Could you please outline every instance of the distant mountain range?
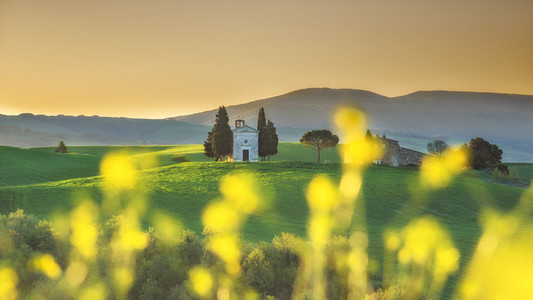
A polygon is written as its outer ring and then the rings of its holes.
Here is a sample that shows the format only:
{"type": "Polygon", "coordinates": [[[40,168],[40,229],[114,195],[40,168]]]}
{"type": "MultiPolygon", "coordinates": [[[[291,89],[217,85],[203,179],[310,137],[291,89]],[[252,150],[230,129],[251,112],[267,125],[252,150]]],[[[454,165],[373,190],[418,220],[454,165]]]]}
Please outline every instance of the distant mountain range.
{"type": "MultiPolygon", "coordinates": [[[[426,143],[436,138],[444,139],[450,144],[467,142],[474,137],[482,137],[501,146],[504,150],[504,159],[508,161],[533,161],[533,96],[490,93],[441,91],[422,91],[398,97],[388,97],[362,90],[346,89],[313,88],[300,90],[275,97],[227,107],[231,119],[240,118],[255,126],[259,108],[264,107],[266,116],[274,122],[280,133],[281,140],[290,140],[297,141],[306,130],[320,128],[334,128],[331,123],[332,115],[335,109],[343,105],[357,106],[369,115],[369,126],[373,133],[385,134],[400,141],[400,145],[424,152],[426,143]]],[[[171,119],[200,125],[212,125],[216,109],[171,119]]]]}
{"type": "MultiPolygon", "coordinates": [[[[399,97],[387,97],[367,91],[350,89],[313,88],[300,90],[270,98],[227,107],[231,124],[238,118],[245,119],[248,125],[256,127],[258,108],[264,107],[267,117],[275,123],[281,141],[296,141],[309,129],[328,128],[335,130],[330,121],[332,114],[337,107],[344,105],[358,106],[368,114],[372,132],[386,135],[400,141],[400,145],[424,152],[426,143],[436,138],[445,139],[449,144],[466,142],[473,137],[482,137],[503,148],[505,161],[533,162],[533,96],[489,93],[437,91],[422,91],[399,97]]],[[[59,140],[64,140],[67,145],[183,144],[202,143],[213,124],[217,109],[161,120],[93,117],[51,116],[24,114],[17,116],[0,115],[0,144],[23,147],[40,146],[56,146],[59,140]]]]}
{"type": "Polygon", "coordinates": [[[16,116],[0,115],[0,145],[23,147],[56,146],[61,139],[67,145],[128,145],[179,144],[195,144],[202,143],[211,127],[175,121],[163,120],[141,119],[76,116],[51,116],[27,114],[23,114],[16,116]]]}

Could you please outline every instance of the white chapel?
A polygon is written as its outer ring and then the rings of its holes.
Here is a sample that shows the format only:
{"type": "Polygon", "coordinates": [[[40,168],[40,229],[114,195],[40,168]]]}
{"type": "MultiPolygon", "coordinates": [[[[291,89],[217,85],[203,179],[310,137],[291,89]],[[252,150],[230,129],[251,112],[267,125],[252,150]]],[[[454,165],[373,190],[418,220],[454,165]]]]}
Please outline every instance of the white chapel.
{"type": "Polygon", "coordinates": [[[235,129],[233,129],[233,161],[251,161],[256,162],[259,160],[258,149],[259,135],[259,131],[251,127],[246,125],[244,120],[239,119],[235,121],[235,129]]]}

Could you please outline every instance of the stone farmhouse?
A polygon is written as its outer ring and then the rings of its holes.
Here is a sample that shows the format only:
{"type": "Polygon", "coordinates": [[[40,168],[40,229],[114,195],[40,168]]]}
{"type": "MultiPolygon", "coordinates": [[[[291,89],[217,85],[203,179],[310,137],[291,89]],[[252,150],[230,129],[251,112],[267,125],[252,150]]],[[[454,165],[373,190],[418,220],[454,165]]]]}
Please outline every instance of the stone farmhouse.
{"type": "Polygon", "coordinates": [[[384,149],[382,159],[374,162],[374,164],[392,166],[396,167],[401,166],[412,166],[410,165],[420,166],[421,162],[423,158],[426,154],[421,152],[402,147],[400,147],[398,141],[386,138],[386,134],[381,137],[376,134],[376,138],[380,139],[384,149]]]}
{"type": "Polygon", "coordinates": [[[232,130],[233,134],[233,161],[251,161],[255,162],[259,161],[258,149],[259,135],[259,131],[249,126],[245,125],[245,121],[240,119],[235,121],[235,129],[232,130]]]}

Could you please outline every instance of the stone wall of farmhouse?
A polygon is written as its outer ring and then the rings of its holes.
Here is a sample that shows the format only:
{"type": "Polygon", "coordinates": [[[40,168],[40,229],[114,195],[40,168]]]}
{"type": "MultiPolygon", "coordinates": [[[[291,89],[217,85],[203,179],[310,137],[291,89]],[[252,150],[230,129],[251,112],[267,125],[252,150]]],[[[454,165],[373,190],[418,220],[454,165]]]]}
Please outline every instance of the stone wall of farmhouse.
{"type": "Polygon", "coordinates": [[[413,150],[405,148],[399,146],[399,142],[398,141],[385,138],[379,138],[382,144],[383,150],[383,158],[377,163],[380,164],[387,165],[396,167],[401,166],[405,166],[414,165],[419,166],[422,159],[426,154],[413,150]]]}
{"type": "Polygon", "coordinates": [[[385,139],[382,139],[383,152],[383,156],[381,160],[381,164],[385,165],[394,166],[396,167],[399,166],[399,151],[400,147],[397,141],[385,139]]]}
{"type": "Polygon", "coordinates": [[[420,166],[421,162],[423,158],[426,154],[413,150],[401,147],[399,149],[399,166],[406,166],[413,165],[420,166]]]}

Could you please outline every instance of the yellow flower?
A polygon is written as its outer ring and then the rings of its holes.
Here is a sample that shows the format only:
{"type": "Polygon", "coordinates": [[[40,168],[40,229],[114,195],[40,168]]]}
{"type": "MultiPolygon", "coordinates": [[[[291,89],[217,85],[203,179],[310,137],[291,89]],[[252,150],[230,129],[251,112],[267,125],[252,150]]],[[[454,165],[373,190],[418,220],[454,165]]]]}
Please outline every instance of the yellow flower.
{"type": "Polygon", "coordinates": [[[18,277],[16,273],[12,268],[8,267],[0,267],[0,299],[11,300],[17,299],[18,293],[16,287],[18,281],[18,277]]]}
{"type": "Polygon", "coordinates": [[[333,185],[329,179],[323,176],[316,176],[311,182],[308,189],[307,194],[307,200],[312,213],[320,212],[321,213],[326,213],[332,211],[338,204],[338,197],[337,188],[333,185]]]}
{"type": "Polygon", "coordinates": [[[85,259],[92,259],[97,253],[96,243],[98,236],[98,231],[95,224],[98,211],[95,205],[90,202],[84,202],[71,212],[70,220],[72,232],[70,238],[72,244],[85,259]]]}
{"type": "Polygon", "coordinates": [[[53,279],[58,278],[62,272],[60,266],[56,262],[54,258],[49,254],[45,254],[34,257],[28,263],[28,267],[33,270],[43,272],[47,276],[53,279]]]}
{"type": "Polygon", "coordinates": [[[104,180],[104,183],[107,188],[119,190],[125,190],[134,188],[138,181],[138,178],[136,168],[129,155],[116,153],[107,155],[103,160],[101,164],[100,170],[104,180]]]}
{"type": "Polygon", "coordinates": [[[197,294],[202,297],[207,297],[210,293],[213,285],[213,281],[212,277],[210,273],[207,269],[199,267],[195,267],[189,271],[189,278],[192,285],[192,290],[197,294]]]}
{"type": "Polygon", "coordinates": [[[462,171],[467,165],[467,154],[462,150],[451,150],[446,152],[443,157],[433,156],[426,156],[423,160],[421,166],[421,183],[432,188],[441,188],[445,187],[450,183],[453,176],[462,171]]]}
{"type": "Polygon", "coordinates": [[[257,192],[256,180],[252,175],[246,174],[240,174],[238,175],[229,175],[224,177],[221,182],[220,189],[226,201],[233,204],[241,213],[249,214],[257,210],[260,204],[260,198],[257,192]]]}
{"type": "MultiPolygon", "coordinates": [[[[435,274],[446,276],[450,273],[456,271],[459,257],[459,253],[453,246],[452,241],[447,232],[443,230],[437,221],[432,218],[425,217],[414,220],[410,223],[400,232],[403,239],[403,245],[398,254],[398,261],[403,264],[414,263],[421,266],[427,266],[430,262],[434,261],[435,274]]],[[[397,246],[397,241],[394,234],[390,232],[387,242],[387,247],[393,248],[397,246]]]]}
{"type": "Polygon", "coordinates": [[[240,224],[240,215],[237,210],[230,205],[226,202],[216,202],[208,205],[204,212],[202,216],[202,220],[204,227],[210,231],[215,232],[228,232],[235,231],[240,224]]]}
{"type": "Polygon", "coordinates": [[[209,250],[218,255],[226,264],[226,269],[228,273],[232,275],[236,275],[240,273],[240,247],[238,238],[234,235],[226,234],[213,236],[208,243],[209,250]]]}

